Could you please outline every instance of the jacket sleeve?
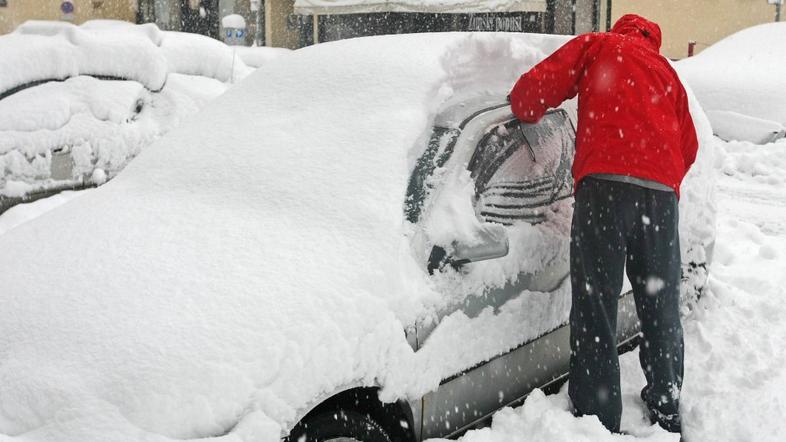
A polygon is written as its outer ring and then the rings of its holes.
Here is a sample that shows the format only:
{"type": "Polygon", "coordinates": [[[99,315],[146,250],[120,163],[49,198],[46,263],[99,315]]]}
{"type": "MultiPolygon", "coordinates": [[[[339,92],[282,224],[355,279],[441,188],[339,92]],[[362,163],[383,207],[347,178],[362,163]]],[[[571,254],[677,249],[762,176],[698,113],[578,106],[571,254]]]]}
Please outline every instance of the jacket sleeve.
{"type": "Polygon", "coordinates": [[[690,113],[687,95],[683,92],[682,96],[679,116],[681,124],[681,146],[685,169],[684,171],[686,174],[694,162],[697,154],[698,146],[698,142],[695,127],[690,113]]]}
{"type": "Polygon", "coordinates": [[[520,77],[514,86],[510,94],[511,109],[515,116],[525,122],[534,123],[540,120],[548,109],[559,106],[562,102],[575,96],[578,91],[578,83],[584,73],[589,47],[599,38],[599,34],[584,34],[574,38],[520,77]]]}

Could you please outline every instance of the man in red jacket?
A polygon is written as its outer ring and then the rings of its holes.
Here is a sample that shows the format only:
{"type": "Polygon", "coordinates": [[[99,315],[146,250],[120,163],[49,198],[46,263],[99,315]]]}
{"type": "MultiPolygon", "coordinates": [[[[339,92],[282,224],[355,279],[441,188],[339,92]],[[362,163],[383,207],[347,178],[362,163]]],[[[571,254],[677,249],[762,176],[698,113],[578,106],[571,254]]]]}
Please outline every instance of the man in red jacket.
{"type": "Polygon", "coordinates": [[[641,393],[652,419],[669,431],[681,432],[679,402],[683,373],[683,340],[679,312],[681,268],[678,229],[678,201],[681,181],[694,161],[698,145],[685,90],[669,62],[659,52],[662,37],[658,25],[632,13],[619,19],[610,32],[579,35],[520,77],[509,96],[514,114],[522,121],[536,123],[547,110],[578,94],[578,124],[573,174],[576,185],[571,240],[572,309],[570,314],[571,350],[569,394],[576,415],[595,414],[610,431],[619,432],[622,407],[616,333],[617,305],[625,269],[631,282],[642,331],[640,361],[648,383],[641,393]]]}

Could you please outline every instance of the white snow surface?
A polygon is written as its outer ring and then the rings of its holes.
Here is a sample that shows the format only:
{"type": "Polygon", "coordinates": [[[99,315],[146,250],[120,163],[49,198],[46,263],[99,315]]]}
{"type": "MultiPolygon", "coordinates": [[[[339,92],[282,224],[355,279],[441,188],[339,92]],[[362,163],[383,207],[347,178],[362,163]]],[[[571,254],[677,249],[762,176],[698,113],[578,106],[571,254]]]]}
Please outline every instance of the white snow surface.
{"type": "MultiPolygon", "coordinates": [[[[221,440],[276,440],[306,406],[346,385],[381,385],[383,398],[417,397],[436,387],[441,379],[521,343],[533,330],[521,328],[522,316],[541,315],[545,327],[565,319],[568,290],[564,285],[553,294],[522,293],[494,315],[490,310],[471,320],[459,312],[446,318],[419,352],[412,352],[403,329],[458,300],[445,294],[439,278],[429,279],[413,246],[421,237],[404,221],[403,202],[410,170],[425,147],[433,119],[443,103],[462,95],[505,95],[518,76],[565,41],[566,37],[501,34],[426,34],[352,39],[302,49],[263,67],[203,111],[151,145],[113,181],[0,236],[0,297],[0,432],[19,440],[164,440],[218,436],[236,428],[221,440]]],[[[512,256],[522,258],[527,247],[542,241],[537,258],[501,271],[479,265],[471,271],[458,296],[468,296],[476,288],[499,283],[519,271],[521,265],[542,266],[549,256],[565,252],[567,215],[556,208],[552,226],[518,226],[511,233],[512,256]]],[[[703,204],[709,192],[714,145],[706,118],[692,106],[703,149],[682,200],[703,204]]],[[[692,222],[708,216],[706,209],[686,207],[682,215],[692,222]]]]}
{"type": "Polygon", "coordinates": [[[29,203],[20,204],[9,209],[0,216],[0,235],[5,234],[17,226],[23,224],[52,210],[71,200],[91,191],[92,190],[84,190],[82,191],[65,191],[44,199],[29,203]]]}
{"type": "MultiPolygon", "coordinates": [[[[786,328],[783,323],[786,312],[783,302],[786,292],[785,256],[786,244],[786,171],[786,142],[757,145],[747,142],[722,143],[724,175],[719,186],[719,224],[716,251],[710,274],[710,288],[695,309],[683,321],[685,337],[685,380],[682,395],[683,432],[686,440],[698,442],[781,441],[786,431],[784,393],[786,389],[786,373],[781,369],[786,361],[782,343],[786,340],[786,328]],[[747,166],[753,163],[758,165],[758,172],[747,166]]],[[[465,442],[519,442],[528,441],[571,442],[678,441],[679,437],[665,432],[644,419],[644,407],[638,395],[645,383],[636,350],[621,356],[623,407],[622,429],[627,435],[610,434],[594,416],[575,418],[570,414],[566,387],[558,394],[546,396],[536,389],[521,407],[514,409],[506,408],[495,414],[492,427],[469,432],[459,440],[465,442]]]]}
{"type": "Polygon", "coordinates": [[[166,88],[158,93],[151,93],[137,82],[101,80],[78,75],[63,82],[50,82],[18,92],[0,100],[0,195],[13,196],[17,193],[9,183],[24,182],[31,186],[26,191],[53,185],[51,177],[52,149],[66,148],[73,162],[74,180],[99,168],[112,177],[146,146],[175,126],[188,115],[194,114],[210,100],[224,92],[229,86],[211,78],[169,74],[166,88]]]}
{"type": "Polygon", "coordinates": [[[167,61],[154,42],[135,33],[118,32],[113,28],[83,28],[70,24],[34,21],[20,25],[15,32],[0,37],[0,53],[4,54],[0,62],[0,91],[4,92],[27,83],[40,80],[63,79],[79,75],[108,76],[137,81],[150,90],[159,91],[166,81],[167,61]]]}
{"type": "Polygon", "coordinates": [[[254,68],[258,68],[272,62],[280,57],[284,56],[292,52],[292,50],[285,48],[281,48],[261,46],[243,47],[245,46],[235,46],[234,49],[239,56],[247,66],[254,68]]]}
{"type": "Polygon", "coordinates": [[[715,134],[720,138],[727,141],[747,141],[756,144],[766,144],[784,136],[786,129],[783,125],[774,121],[757,118],[731,111],[716,111],[708,111],[707,115],[712,125],[715,134]]]}
{"type": "Polygon", "coordinates": [[[0,196],[18,196],[32,190],[62,185],[63,179],[76,183],[92,174],[94,167],[103,170],[110,179],[144,147],[227,89],[230,84],[244,78],[251,70],[232,49],[220,42],[200,35],[161,31],[153,24],[138,25],[112,20],[93,20],[79,26],[61,22],[27,21],[13,33],[0,37],[0,94],[36,81],[54,80],[13,93],[0,100],[0,196]],[[73,164],[73,177],[53,176],[52,171],[52,151],[65,150],[73,164]],[[120,77],[127,80],[98,80],[96,76],[120,77]]]}
{"type": "MultiPolygon", "coordinates": [[[[729,111],[782,125],[786,124],[786,65],[783,61],[786,57],[786,46],[781,43],[786,40],[786,23],[780,22],[759,25],[738,32],[729,36],[693,57],[687,58],[676,63],[676,67],[680,73],[691,86],[703,107],[707,111],[729,111]]],[[[742,124],[732,127],[722,122],[719,126],[723,129],[725,138],[732,138],[746,141],[749,137],[745,136],[746,127],[742,124]],[[738,135],[735,129],[742,130],[738,135]]]]}

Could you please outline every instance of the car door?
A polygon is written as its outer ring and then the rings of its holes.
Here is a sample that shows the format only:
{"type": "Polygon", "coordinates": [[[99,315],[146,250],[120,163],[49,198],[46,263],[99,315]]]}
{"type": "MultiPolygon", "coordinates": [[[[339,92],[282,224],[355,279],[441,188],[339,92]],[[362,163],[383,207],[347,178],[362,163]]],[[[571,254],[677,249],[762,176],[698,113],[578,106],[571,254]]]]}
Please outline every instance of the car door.
{"type": "MultiPolygon", "coordinates": [[[[564,237],[567,217],[555,220],[552,215],[555,205],[569,206],[572,189],[570,170],[574,149],[575,130],[565,110],[550,111],[537,126],[521,123],[511,115],[507,106],[498,106],[476,112],[455,128],[436,127],[428,148],[417,164],[411,179],[407,205],[407,217],[414,224],[429,213],[428,199],[440,191],[440,183],[429,182],[432,175],[450,173],[452,169],[469,171],[475,186],[471,202],[478,220],[485,225],[492,224],[512,229],[552,222],[562,225],[564,237]]],[[[561,342],[567,343],[567,333],[559,328],[566,322],[569,301],[564,290],[555,296],[522,301],[545,312],[551,310],[551,320],[540,320],[529,328],[528,336],[496,352],[491,348],[488,357],[443,379],[440,389],[423,397],[422,437],[427,438],[456,434],[488,416],[499,408],[519,399],[535,387],[543,385],[565,372],[568,352],[567,344],[561,347],[562,354],[555,352],[561,342]]],[[[443,319],[458,314],[474,318],[490,308],[496,312],[512,299],[522,296],[522,292],[551,292],[562,286],[568,274],[567,248],[534,271],[525,269],[510,276],[509,280],[468,296],[463,296],[437,313],[437,320],[419,324],[416,333],[419,346],[423,346],[443,319]]],[[[440,272],[447,267],[454,277],[464,277],[462,266],[450,266],[450,252],[435,246],[430,254],[428,268],[433,272],[440,272]]],[[[484,264],[494,266],[493,260],[484,264]]]]}

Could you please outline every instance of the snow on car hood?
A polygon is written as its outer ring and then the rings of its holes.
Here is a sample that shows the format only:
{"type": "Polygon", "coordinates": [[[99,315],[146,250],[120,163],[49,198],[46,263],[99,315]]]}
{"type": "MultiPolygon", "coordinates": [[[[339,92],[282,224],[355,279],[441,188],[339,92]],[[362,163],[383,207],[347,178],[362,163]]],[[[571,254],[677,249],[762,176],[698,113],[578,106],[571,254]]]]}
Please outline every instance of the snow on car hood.
{"type": "MultiPolygon", "coordinates": [[[[0,237],[0,433],[26,440],[105,440],[191,438],[222,434],[235,427],[225,439],[274,440],[315,399],[344,385],[383,385],[388,397],[420,395],[437,386],[440,378],[467,363],[474,347],[463,348],[464,359],[442,361],[439,348],[415,354],[405,339],[404,328],[443,302],[411,252],[402,206],[410,171],[425,146],[440,105],[459,94],[506,93],[518,75],[565,41],[565,37],[506,34],[424,34],[347,40],[303,49],[257,71],[202,112],[149,147],[114,180],[0,237]],[[431,376],[418,380],[427,363],[431,376]]],[[[518,310],[507,309],[506,324],[518,324],[518,310]]],[[[451,323],[472,328],[472,320],[458,318],[451,323]]]]}

